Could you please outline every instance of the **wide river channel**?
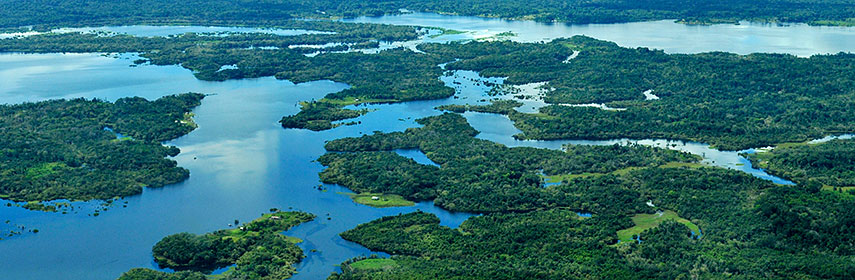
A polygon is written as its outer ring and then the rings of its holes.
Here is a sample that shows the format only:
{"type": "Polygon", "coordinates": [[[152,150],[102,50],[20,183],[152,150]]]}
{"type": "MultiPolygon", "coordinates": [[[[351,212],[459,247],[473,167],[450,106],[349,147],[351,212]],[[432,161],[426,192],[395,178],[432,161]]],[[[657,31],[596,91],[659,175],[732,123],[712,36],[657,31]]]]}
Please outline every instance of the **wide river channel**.
{"type": "MultiPolygon", "coordinates": [[[[374,253],[339,237],[339,233],[380,217],[419,210],[436,214],[445,226],[456,227],[472,214],[452,213],[424,202],[412,207],[374,208],[356,204],[343,194],[347,189],[332,185],[320,192],[318,174],[323,167],[314,160],[323,154],[325,141],[380,131],[391,132],[417,126],[414,119],[439,114],[433,107],[446,104],[473,104],[485,98],[488,88],[472,80],[484,79],[473,72],[459,71],[440,79],[456,89],[458,98],[367,106],[376,110],[357,119],[362,124],[318,132],[281,128],[277,122],[283,116],[299,112],[298,102],[321,98],[326,94],[346,89],[348,85],[332,81],[317,81],[299,84],[268,78],[208,82],[195,79],[190,71],[177,66],[130,66],[135,55],[67,54],[0,54],[0,103],[11,104],[59,98],[97,98],[112,101],[122,97],[137,96],[153,99],[166,95],[187,92],[211,93],[194,112],[198,129],[167,144],[178,146],[183,152],[174,159],[192,172],[188,181],[158,189],[146,189],[143,194],[118,201],[97,216],[92,215],[102,202],[77,202],[73,212],[66,214],[29,211],[18,207],[0,206],[0,222],[40,229],[38,234],[28,233],[0,240],[0,279],[115,279],[123,272],[135,267],[157,268],[151,257],[151,247],[164,236],[179,232],[204,233],[225,228],[236,219],[247,222],[274,207],[312,212],[319,218],[284,233],[305,240],[300,246],[308,257],[297,266],[296,279],[325,279],[345,259],[374,253]]],[[[567,25],[428,14],[410,14],[349,20],[362,22],[434,26],[470,32],[465,34],[423,39],[430,42],[487,37],[508,31],[517,34],[509,39],[532,42],[582,34],[616,42],[622,46],[659,48],[671,53],[693,53],[711,51],[726,51],[744,54],[754,52],[776,52],[805,56],[855,50],[855,28],[813,27],[801,24],[779,25],[745,23],[738,25],[688,26],[667,21],[598,25],[567,25]]],[[[754,168],[735,152],[716,151],[704,144],[665,140],[559,141],[516,141],[511,136],[519,132],[505,116],[467,112],[467,120],[482,133],[478,137],[512,146],[529,146],[558,149],[565,144],[597,145],[633,142],[681,150],[702,155],[706,164],[741,170],[782,184],[790,183],[754,168]]],[[[198,27],[166,27],[132,26],[107,29],[142,36],[161,36],[184,32],[272,32],[263,30],[198,27]]],[[[418,151],[400,151],[404,155],[426,164],[432,163],[418,151]]],[[[296,35],[302,32],[281,32],[280,35],[296,35]]]]}

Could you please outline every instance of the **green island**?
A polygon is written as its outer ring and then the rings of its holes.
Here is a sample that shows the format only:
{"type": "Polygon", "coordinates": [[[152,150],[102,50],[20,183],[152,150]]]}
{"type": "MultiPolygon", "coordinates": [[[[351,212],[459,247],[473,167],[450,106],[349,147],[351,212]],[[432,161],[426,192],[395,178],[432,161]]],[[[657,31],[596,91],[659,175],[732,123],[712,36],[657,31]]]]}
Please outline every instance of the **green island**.
{"type": "Polygon", "coordinates": [[[167,96],[151,102],[142,98],[122,98],[113,103],[85,99],[57,100],[0,106],[0,169],[0,194],[3,198],[21,202],[30,201],[28,209],[51,211],[54,206],[44,206],[36,202],[61,199],[76,200],[107,200],[141,193],[143,187],[158,187],[183,181],[189,176],[189,171],[177,166],[176,162],[165,157],[177,156],[179,148],[163,146],[161,142],[179,137],[195,129],[195,124],[185,121],[191,109],[199,105],[205,95],[194,93],[167,96]]]}
{"type": "Polygon", "coordinates": [[[523,103],[515,100],[492,100],[491,104],[485,105],[445,105],[436,107],[437,110],[448,111],[458,113],[464,113],[468,111],[478,112],[485,113],[504,114],[506,115],[511,113],[514,109],[523,105],[523,103]]]}
{"type": "Polygon", "coordinates": [[[440,36],[451,35],[465,34],[469,32],[467,31],[463,31],[451,29],[441,28],[438,29],[442,32],[432,35],[428,36],[431,38],[435,38],[440,36]]]}
{"type": "Polygon", "coordinates": [[[89,0],[39,1],[22,5],[20,0],[2,0],[0,4],[0,27],[17,27],[29,25],[43,26],[97,24],[104,25],[154,23],[172,23],[267,25],[294,18],[335,18],[405,13],[404,10],[512,19],[533,20],[543,22],[594,23],[612,23],[657,20],[674,20],[688,24],[738,23],[741,19],[759,22],[801,22],[815,24],[847,24],[855,13],[855,6],[852,2],[833,0],[723,0],[719,1],[707,0],[691,1],[669,0],[609,0],[597,1],[569,0],[539,0],[522,2],[507,0],[486,1],[482,0],[442,0],[420,1],[413,0],[343,1],[318,0],[298,1],[205,1],[201,0],[173,1],[139,0],[131,2],[115,0],[89,0]]]}
{"type": "Polygon", "coordinates": [[[687,227],[692,232],[696,234],[700,233],[699,227],[691,222],[678,216],[675,212],[668,210],[664,211],[658,211],[652,214],[637,214],[632,216],[632,220],[635,225],[633,227],[617,231],[618,239],[622,242],[631,242],[634,238],[639,238],[641,233],[647,230],[658,227],[661,224],[666,221],[675,221],[687,227]]]}
{"type": "Polygon", "coordinates": [[[753,165],[762,168],[768,172],[794,181],[801,184],[809,184],[822,186],[827,189],[849,192],[855,185],[855,139],[835,139],[827,142],[817,143],[804,142],[778,145],[772,150],[759,152],[746,155],[753,165]]]}
{"type": "Polygon", "coordinates": [[[415,203],[406,199],[399,195],[392,194],[372,193],[362,193],[356,194],[346,193],[354,202],[365,205],[375,207],[392,207],[413,206],[415,203]]]}
{"type": "Polygon", "coordinates": [[[460,114],[446,113],[441,115],[417,120],[424,127],[408,129],[404,132],[380,133],[354,138],[345,138],[328,142],[325,147],[331,152],[322,156],[318,161],[327,168],[320,173],[321,180],[326,183],[340,184],[356,192],[396,194],[413,201],[434,200],[438,206],[455,211],[483,212],[522,211],[554,206],[567,206],[557,198],[566,195],[550,188],[543,188],[540,173],[548,175],[588,172],[608,172],[631,167],[659,166],[669,162],[695,162],[699,160],[697,156],[675,151],[638,145],[588,146],[576,145],[568,146],[562,151],[521,147],[511,148],[488,141],[475,138],[477,133],[460,114]],[[418,149],[442,167],[418,164],[413,160],[399,155],[391,151],[397,149],[418,149]]]}
{"type": "Polygon", "coordinates": [[[120,276],[119,280],[154,279],[174,280],[207,279],[281,279],[290,278],[295,272],[294,265],[304,257],[301,249],[294,244],[302,241],[296,238],[284,236],[280,233],[298,225],[313,220],[316,216],[301,212],[276,212],[264,214],[259,218],[233,229],[227,229],[201,235],[182,233],[166,236],[151,249],[156,262],[162,267],[180,271],[175,273],[168,273],[142,268],[133,269],[120,276]],[[220,275],[205,275],[218,268],[230,266],[234,265],[220,275]]]}
{"type": "Polygon", "coordinates": [[[323,100],[319,102],[303,102],[301,111],[295,115],[283,117],[280,121],[281,125],[285,128],[289,128],[308,129],[314,131],[321,131],[331,129],[340,125],[332,122],[348,119],[355,118],[365,114],[368,110],[355,110],[343,109],[338,105],[323,100]]]}

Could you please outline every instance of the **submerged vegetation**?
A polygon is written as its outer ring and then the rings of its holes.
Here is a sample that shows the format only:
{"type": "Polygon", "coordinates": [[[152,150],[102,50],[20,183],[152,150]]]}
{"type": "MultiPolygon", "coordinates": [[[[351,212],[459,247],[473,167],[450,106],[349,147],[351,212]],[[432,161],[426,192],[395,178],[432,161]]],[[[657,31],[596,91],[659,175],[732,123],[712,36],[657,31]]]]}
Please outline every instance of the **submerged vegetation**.
{"type": "Polygon", "coordinates": [[[162,267],[182,271],[191,271],[168,274],[147,269],[132,269],[118,279],[152,279],[144,277],[162,277],[166,279],[191,279],[204,278],[202,273],[209,273],[215,269],[233,265],[236,265],[222,274],[228,279],[288,279],[295,271],[294,265],[304,257],[301,249],[293,243],[299,239],[288,238],[280,233],[292,227],[315,219],[315,215],[299,212],[276,212],[267,214],[251,222],[234,229],[221,230],[203,235],[196,235],[188,233],[181,233],[168,236],[157,243],[152,250],[156,262],[162,267]]]}
{"type": "Polygon", "coordinates": [[[40,201],[62,199],[76,200],[107,199],[132,195],[141,193],[143,187],[158,187],[182,181],[190,175],[187,170],[176,166],[176,162],[165,157],[178,155],[179,148],[162,146],[161,142],[176,138],[192,131],[196,126],[181,121],[191,109],[199,105],[204,95],[195,93],[167,96],[151,102],[141,98],[122,98],[113,103],[96,100],[75,99],[69,100],[57,100],[0,106],[0,168],[0,196],[15,201],[40,201]],[[117,132],[128,137],[117,138],[117,132]]]}

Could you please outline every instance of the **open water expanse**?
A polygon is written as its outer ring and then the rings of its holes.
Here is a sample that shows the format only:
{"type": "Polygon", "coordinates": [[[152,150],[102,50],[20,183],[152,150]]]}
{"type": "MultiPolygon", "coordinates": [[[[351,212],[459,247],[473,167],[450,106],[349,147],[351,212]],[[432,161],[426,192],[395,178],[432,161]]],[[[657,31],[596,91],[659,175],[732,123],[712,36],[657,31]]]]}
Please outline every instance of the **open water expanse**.
{"type": "MultiPolygon", "coordinates": [[[[472,214],[447,212],[429,203],[419,203],[415,206],[379,209],[356,204],[340,193],[348,190],[334,185],[326,185],[326,191],[317,190],[321,165],[313,161],[324,153],[324,141],[379,131],[390,132],[417,126],[415,119],[440,113],[432,108],[446,104],[483,103],[488,88],[474,81],[483,79],[473,72],[459,71],[441,79],[456,88],[458,98],[379,105],[359,106],[375,110],[357,119],[361,124],[320,132],[281,128],[277,122],[283,116],[299,112],[298,102],[320,98],[329,93],[346,89],[348,85],[331,81],[317,81],[299,84],[268,78],[208,82],[196,80],[190,71],[177,66],[150,66],[129,67],[136,55],[66,54],[0,54],[0,103],[10,104],[58,98],[97,98],[112,101],[122,97],[137,96],[153,99],[166,95],[193,91],[211,94],[194,111],[199,129],[167,144],[178,146],[183,152],[174,159],[192,172],[188,181],[158,189],[146,189],[143,194],[115,202],[97,217],[90,216],[101,202],[74,203],[75,211],[68,214],[35,212],[16,207],[0,206],[0,219],[41,231],[0,240],[0,279],[113,279],[133,267],[157,268],[151,257],[151,247],[164,236],[180,232],[203,233],[225,228],[236,219],[246,223],[272,207],[307,211],[319,216],[315,221],[299,226],[285,233],[303,239],[302,247],[308,257],[297,267],[296,279],[323,279],[343,261],[356,256],[372,254],[368,249],[339,238],[338,233],[380,217],[419,210],[438,215],[444,225],[456,227],[472,214]]],[[[618,42],[621,46],[658,48],[674,53],[690,53],[718,50],[741,53],[762,52],[783,52],[801,56],[855,50],[855,29],[849,28],[745,24],[739,25],[687,26],[665,21],[602,25],[566,25],[427,14],[405,15],[355,19],[364,22],[434,26],[472,32],[467,34],[423,39],[437,41],[489,37],[508,30],[518,34],[510,39],[525,41],[538,41],[581,34],[618,42]]],[[[631,142],[683,150],[704,156],[704,163],[741,170],[779,183],[790,183],[754,168],[735,152],[716,151],[701,143],[661,140],[562,141],[516,141],[511,136],[519,132],[505,116],[467,112],[466,117],[475,128],[482,132],[478,137],[512,146],[529,146],[558,149],[565,144],[606,145],[631,142]]],[[[163,36],[176,31],[147,27],[113,27],[121,32],[143,36],[163,36]]],[[[402,154],[428,165],[432,163],[418,151],[402,150],[402,154]]],[[[205,32],[206,28],[182,27],[181,32],[205,32]]]]}

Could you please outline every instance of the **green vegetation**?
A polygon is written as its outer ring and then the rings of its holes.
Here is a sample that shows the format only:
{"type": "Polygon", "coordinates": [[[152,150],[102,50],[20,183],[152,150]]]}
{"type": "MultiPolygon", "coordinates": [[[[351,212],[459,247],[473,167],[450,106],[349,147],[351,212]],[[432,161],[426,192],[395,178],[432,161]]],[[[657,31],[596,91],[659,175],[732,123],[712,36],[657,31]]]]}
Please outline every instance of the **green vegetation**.
{"type": "Polygon", "coordinates": [[[354,202],[365,205],[375,207],[390,207],[413,206],[414,202],[407,200],[399,195],[390,194],[372,193],[362,193],[358,194],[347,194],[354,202]]]}
{"type": "Polygon", "coordinates": [[[404,132],[380,133],[331,141],[325,147],[331,152],[322,156],[318,162],[328,167],[320,175],[322,182],[339,184],[357,192],[368,192],[400,195],[409,200],[434,200],[437,205],[450,210],[479,212],[522,211],[551,206],[567,206],[556,199],[563,194],[542,187],[541,171],[547,175],[590,172],[609,172],[630,167],[658,166],[672,161],[693,162],[699,160],[696,156],[674,151],[637,145],[621,146],[569,146],[563,151],[518,147],[511,148],[474,137],[477,133],[459,114],[447,114],[416,120],[425,127],[408,129],[404,132]],[[397,149],[419,149],[442,167],[423,165],[390,151],[397,149]]]}
{"type": "Polygon", "coordinates": [[[637,214],[632,217],[632,220],[635,225],[633,227],[617,231],[618,239],[623,242],[631,242],[636,236],[640,236],[640,234],[646,230],[657,227],[662,223],[669,220],[675,221],[683,225],[696,234],[700,233],[698,226],[685,219],[679,217],[675,212],[668,210],[664,211],[651,214],[637,214]]]}
{"type": "Polygon", "coordinates": [[[340,125],[331,123],[334,121],[338,121],[357,117],[367,113],[367,110],[356,110],[342,109],[341,107],[325,102],[321,101],[319,102],[306,102],[302,103],[302,109],[298,114],[290,116],[283,117],[280,122],[284,128],[293,128],[308,129],[314,131],[320,131],[330,129],[340,125]]]}
{"type": "Polygon", "coordinates": [[[184,271],[172,273],[163,272],[145,268],[134,268],[125,273],[118,278],[118,280],[207,280],[206,276],[201,273],[193,271],[184,271]]]}
{"type": "Polygon", "coordinates": [[[769,151],[750,154],[746,155],[753,165],[764,169],[768,172],[791,180],[801,184],[816,183],[834,188],[855,186],[855,139],[833,140],[827,142],[814,144],[805,143],[784,145],[779,146],[769,151]]]}
{"type": "Polygon", "coordinates": [[[435,38],[440,36],[451,35],[455,35],[468,33],[468,31],[463,31],[451,29],[439,28],[441,32],[442,33],[431,35],[430,38],[435,38]]]}
{"type": "Polygon", "coordinates": [[[658,50],[622,48],[613,43],[580,36],[568,39],[558,39],[549,43],[481,42],[421,45],[421,49],[427,52],[460,59],[445,66],[450,70],[474,70],[486,77],[507,77],[504,83],[515,85],[543,82],[555,90],[546,92],[545,101],[552,104],[541,109],[539,114],[528,114],[510,111],[509,116],[523,133],[517,137],[527,139],[605,139],[628,138],[634,139],[661,138],[700,141],[728,151],[787,142],[800,142],[829,135],[855,131],[855,90],[855,54],[817,55],[807,58],[776,54],[738,55],[718,52],[695,54],[667,54],[658,50]],[[563,106],[567,104],[604,103],[611,107],[627,109],[623,111],[609,111],[596,108],[563,106]],[[642,93],[652,89],[660,99],[647,101],[642,93]],[[578,56],[567,64],[563,62],[575,51],[579,51],[578,56]]]}
{"type": "Polygon", "coordinates": [[[769,279],[847,279],[855,268],[851,261],[853,236],[844,231],[855,217],[851,215],[855,199],[830,192],[820,192],[803,187],[779,187],[741,172],[717,168],[677,168],[645,168],[618,175],[579,178],[551,188],[564,195],[554,198],[565,202],[558,208],[548,207],[521,212],[499,212],[471,218],[455,230],[440,225],[437,217],[421,212],[382,218],[359,226],[342,234],[343,238],[359,243],[371,249],[390,253],[396,266],[364,271],[352,266],[362,259],[343,263],[341,274],[334,274],[330,279],[600,279],[673,279],[686,278],[709,279],[769,279]],[[637,225],[650,227],[640,232],[643,243],[629,242],[614,246],[623,234],[617,232],[637,225]],[[664,209],[673,209],[659,218],[647,204],[647,200],[664,209]],[[567,208],[593,213],[591,218],[582,219],[567,208]],[[691,232],[704,228],[704,238],[693,238],[691,232]]]}
{"type": "Polygon", "coordinates": [[[190,270],[197,273],[180,272],[175,274],[166,274],[144,269],[134,269],[124,274],[121,279],[151,279],[146,277],[161,277],[165,279],[195,279],[216,269],[236,264],[222,275],[229,279],[280,279],[289,278],[295,271],[294,265],[304,257],[301,249],[293,243],[301,241],[296,238],[288,238],[280,233],[299,224],[313,220],[315,216],[307,213],[297,212],[273,212],[235,229],[222,230],[202,235],[196,235],[189,233],[181,233],[168,236],[157,243],[152,250],[155,260],[160,266],[180,271],[190,270]]]}
{"type": "Polygon", "coordinates": [[[305,103],[302,111],[295,115],[284,117],[281,121],[283,127],[317,130],[329,129],[341,125],[333,122],[356,117],[367,112],[362,110],[342,109],[346,105],[446,98],[454,95],[454,90],[445,86],[438,78],[444,72],[438,65],[449,60],[443,57],[399,48],[372,54],[357,52],[336,53],[322,49],[320,54],[310,57],[303,54],[319,50],[299,47],[306,44],[349,43],[348,51],[356,47],[375,47],[369,43],[380,41],[398,41],[416,39],[423,31],[413,27],[360,24],[330,23],[323,21],[294,21],[288,26],[297,26],[314,30],[334,30],[335,34],[309,34],[293,36],[283,36],[256,33],[244,34],[226,34],[222,36],[210,36],[203,34],[187,34],[169,37],[136,37],[125,35],[105,36],[75,33],[65,34],[46,34],[18,39],[0,40],[0,51],[33,52],[140,52],[144,60],[156,65],[179,65],[193,71],[198,79],[215,81],[272,76],[297,83],[327,79],[346,83],[352,87],[340,92],[333,93],[318,101],[305,103]],[[256,47],[276,47],[276,49],[256,49],[256,47]],[[236,66],[227,70],[222,66],[236,66]]]}
{"type": "MultiPolygon", "coordinates": [[[[546,183],[559,183],[578,178],[603,176],[608,175],[625,175],[632,171],[641,169],[643,167],[626,167],[628,168],[621,169],[606,173],[595,173],[589,172],[574,174],[542,175],[546,183]]],[[[704,166],[703,164],[695,162],[669,162],[657,167],[660,168],[700,168],[704,166]]]]}
{"type": "Polygon", "coordinates": [[[356,270],[387,270],[396,267],[397,265],[395,260],[387,259],[367,259],[359,261],[349,264],[349,267],[356,270]]]}
{"type": "Polygon", "coordinates": [[[30,201],[25,204],[21,205],[21,207],[29,210],[47,212],[55,212],[57,211],[57,207],[52,205],[46,205],[37,201],[30,201]]]}
{"type": "Polygon", "coordinates": [[[144,0],[130,2],[115,0],[100,1],[90,0],[55,0],[28,2],[24,6],[22,0],[2,0],[0,4],[0,27],[16,27],[30,25],[52,25],[67,24],[90,25],[114,25],[148,23],[174,23],[261,25],[276,24],[292,18],[312,17],[317,18],[353,17],[362,15],[373,16],[402,13],[401,9],[477,16],[535,20],[543,22],[607,23],[671,19],[678,19],[682,22],[694,24],[705,24],[751,20],[767,22],[820,22],[834,23],[851,18],[855,11],[852,3],[838,0],[734,0],[714,1],[646,0],[640,1],[624,0],[582,1],[537,0],[524,2],[507,0],[465,0],[461,1],[445,0],[418,1],[414,0],[339,1],[321,0],[298,1],[294,0],[274,1],[166,1],[144,0]]]}
{"type": "MultiPolygon", "coordinates": [[[[855,54],[818,55],[808,58],[770,54],[737,55],[717,52],[687,55],[640,48],[630,49],[585,37],[526,44],[506,41],[422,45],[419,52],[399,48],[374,54],[332,52],[374,48],[382,41],[410,40],[425,33],[418,28],[291,19],[298,17],[330,17],[398,13],[398,8],[545,21],[596,22],[672,19],[691,24],[731,22],[741,19],[847,25],[855,5],[834,0],[623,1],[444,1],[181,1],[42,1],[21,5],[20,0],[0,0],[0,27],[34,25],[39,30],[58,25],[175,24],[245,25],[330,31],[335,33],[286,36],[263,34],[188,34],[166,38],[142,38],[96,34],[52,34],[0,41],[0,51],[33,52],[137,52],[154,65],[181,65],[206,81],[272,76],[298,82],[326,79],[347,83],[352,87],[304,105],[301,113],[281,119],[283,127],[325,130],[366,112],[343,108],[355,104],[447,98],[455,92],[440,81],[445,61],[449,70],[474,70],[487,77],[505,77],[509,86],[545,81],[547,107],[535,114],[517,113],[518,101],[499,101],[489,105],[452,105],[438,108],[455,112],[474,111],[507,114],[528,139],[560,139],[665,138],[703,141],[724,149],[739,149],[855,131],[855,54]],[[564,106],[577,103],[603,103],[625,112],[564,106]],[[318,50],[301,45],[344,43],[318,50]],[[658,100],[644,100],[645,90],[655,90],[658,100]]],[[[437,217],[419,212],[378,219],[341,234],[346,239],[394,255],[389,259],[363,258],[345,262],[333,279],[847,279],[855,277],[855,237],[851,233],[855,219],[855,196],[822,190],[823,185],[850,185],[851,143],[837,142],[812,146],[790,145],[757,157],[757,164],[801,183],[793,187],[781,187],[737,171],[699,166],[696,156],[645,146],[568,146],[565,151],[507,147],[476,138],[477,132],[458,114],[447,114],[418,120],[423,127],[331,141],[319,162],[327,167],[319,176],[326,183],[338,183],[359,193],[354,200],[385,206],[431,199],[445,209],[486,213],[469,219],[456,229],[441,226],[437,217]],[[390,151],[397,149],[419,149],[441,167],[423,165],[390,151]],[[560,185],[542,188],[543,176],[562,181],[560,185]],[[643,242],[614,245],[640,234],[643,242]],[[647,201],[669,211],[657,215],[647,201]],[[691,238],[702,227],[705,238],[691,238]],[[594,214],[582,220],[577,212],[594,214]]],[[[179,153],[158,143],[192,131],[189,109],[197,105],[202,95],[186,95],[153,101],[123,98],[114,104],[84,100],[56,101],[0,107],[0,196],[22,201],[67,198],[77,199],[106,198],[138,193],[143,186],[158,186],[182,180],[188,173],[163,157],[179,153]],[[105,126],[128,136],[119,140],[105,126]]],[[[303,252],[279,232],[314,218],[311,214],[277,212],[238,228],[200,235],[184,233],[164,237],[152,250],[157,264],[183,272],[165,273],[144,269],[130,270],[122,279],[202,279],[211,270],[235,264],[222,278],[279,279],[290,277],[303,252]]]]}
{"type": "Polygon", "coordinates": [[[488,105],[445,105],[439,106],[435,109],[440,110],[449,111],[457,113],[463,113],[467,111],[481,112],[484,113],[509,114],[516,108],[521,106],[524,104],[518,101],[512,100],[494,100],[488,105]]]}
{"type": "Polygon", "coordinates": [[[815,25],[826,26],[841,26],[850,27],[855,26],[855,18],[847,18],[849,19],[841,20],[819,20],[811,22],[811,24],[815,25]]]}
{"type": "MultiPolygon", "coordinates": [[[[122,98],[113,103],[86,99],[59,100],[0,106],[0,168],[0,193],[5,198],[17,201],[41,201],[61,199],[79,200],[108,199],[142,193],[142,187],[158,187],[183,181],[189,174],[187,170],[176,166],[176,162],[164,157],[177,155],[180,151],[175,147],[165,147],[160,143],[190,133],[196,126],[180,122],[191,109],[199,105],[204,95],[192,93],[164,97],[152,102],[141,98],[122,98]],[[129,136],[121,141],[113,141],[117,139],[116,132],[129,136]]],[[[50,206],[45,207],[37,203],[28,203],[27,209],[49,210],[50,206]]]]}

